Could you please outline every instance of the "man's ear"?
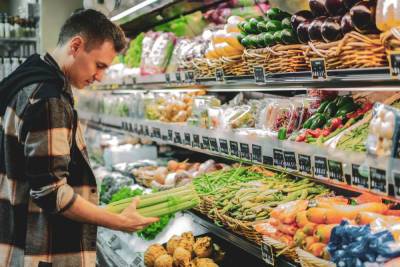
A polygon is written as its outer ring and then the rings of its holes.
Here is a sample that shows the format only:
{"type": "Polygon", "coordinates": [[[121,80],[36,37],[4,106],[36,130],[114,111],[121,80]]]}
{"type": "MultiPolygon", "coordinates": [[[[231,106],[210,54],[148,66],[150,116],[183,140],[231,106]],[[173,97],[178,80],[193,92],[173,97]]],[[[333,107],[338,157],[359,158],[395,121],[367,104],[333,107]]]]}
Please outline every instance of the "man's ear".
{"type": "Polygon", "coordinates": [[[84,48],[84,39],[80,36],[76,36],[72,38],[69,43],[68,54],[73,56],[75,57],[78,53],[78,52],[84,48]]]}

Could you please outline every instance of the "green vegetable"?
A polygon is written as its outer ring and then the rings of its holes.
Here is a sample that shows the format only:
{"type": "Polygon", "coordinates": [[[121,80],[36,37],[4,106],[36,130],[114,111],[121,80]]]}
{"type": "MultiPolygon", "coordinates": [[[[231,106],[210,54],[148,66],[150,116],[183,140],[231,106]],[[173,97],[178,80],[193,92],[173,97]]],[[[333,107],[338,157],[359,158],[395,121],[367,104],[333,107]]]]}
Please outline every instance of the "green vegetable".
{"type": "Polygon", "coordinates": [[[338,110],[336,104],[334,102],[330,102],[332,103],[329,103],[326,107],[324,111],[324,114],[326,118],[333,118],[336,114],[338,110]]]}
{"type": "Polygon", "coordinates": [[[246,32],[246,31],[244,27],[246,23],[246,21],[241,21],[243,22],[239,22],[237,26],[240,30],[240,31],[245,32],[246,32]]]}
{"type": "Polygon", "coordinates": [[[344,105],[337,111],[336,117],[340,117],[353,112],[357,110],[358,106],[354,103],[348,103],[344,105]]]}
{"type": "Polygon", "coordinates": [[[144,229],[137,232],[138,236],[143,239],[146,240],[152,240],[156,238],[159,233],[163,231],[170,221],[170,220],[174,218],[174,216],[172,213],[171,215],[167,215],[160,217],[160,220],[150,225],[144,229]]]}
{"type": "Polygon", "coordinates": [[[340,109],[346,105],[350,103],[354,103],[354,101],[352,97],[350,96],[344,96],[340,97],[337,103],[338,110],[339,109],[340,109]]]}
{"type": "Polygon", "coordinates": [[[271,20],[267,22],[265,26],[266,26],[267,33],[268,32],[274,32],[282,30],[282,23],[279,21],[275,20],[271,20]]]}
{"type": "Polygon", "coordinates": [[[277,20],[281,21],[283,19],[287,17],[291,17],[289,16],[291,15],[283,11],[278,8],[270,8],[266,13],[267,17],[271,20],[277,20]]]}
{"type": "Polygon", "coordinates": [[[112,195],[111,200],[110,202],[114,202],[128,198],[133,198],[131,197],[139,196],[143,194],[143,190],[139,189],[135,189],[133,190],[129,187],[124,187],[122,188],[114,194],[112,195]]]}
{"type": "Polygon", "coordinates": [[[310,129],[311,126],[314,120],[318,117],[319,117],[320,113],[316,113],[314,114],[304,122],[303,127],[305,129],[310,129]]]}
{"type": "Polygon", "coordinates": [[[253,33],[259,33],[257,26],[259,22],[256,18],[251,18],[249,21],[249,26],[250,26],[253,33]]]}
{"type": "Polygon", "coordinates": [[[294,33],[292,29],[283,29],[281,32],[281,39],[283,43],[289,45],[289,44],[293,44],[297,42],[297,38],[295,33],[294,33]]]}
{"type": "Polygon", "coordinates": [[[274,42],[278,44],[278,43],[282,43],[282,31],[278,31],[276,32],[275,32],[273,36],[274,38],[274,42]]]}
{"type": "Polygon", "coordinates": [[[291,19],[289,17],[285,17],[287,18],[284,18],[281,22],[283,28],[286,29],[292,30],[291,19]]]}
{"type": "Polygon", "coordinates": [[[326,106],[332,102],[328,100],[327,100],[323,102],[322,102],[319,107],[317,111],[317,113],[322,113],[320,114],[324,113],[326,106]]]}
{"type": "Polygon", "coordinates": [[[273,34],[272,34],[268,32],[269,33],[263,33],[263,37],[265,46],[273,46],[275,44],[274,39],[274,38],[273,34]]]}
{"type": "Polygon", "coordinates": [[[257,27],[256,25],[254,29],[249,22],[245,22],[247,23],[244,23],[243,28],[245,33],[248,34],[253,34],[257,33],[257,27]]]}
{"type": "Polygon", "coordinates": [[[243,38],[247,37],[243,34],[238,34],[237,39],[240,43],[242,43],[243,38]]]}
{"type": "Polygon", "coordinates": [[[258,46],[259,38],[258,40],[258,35],[248,35],[247,37],[249,38],[250,46],[250,47],[257,48],[258,46]]]}
{"type": "Polygon", "coordinates": [[[133,41],[131,41],[125,57],[125,62],[129,67],[134,68],[140,67],[141,62],[142,48],[142,43],[145,36],[145,34],[144,33],[140,33],[133,41]]]}
{"type": "Polygon", "coordinates": [[[325,125],[326,121],[327,122],[326,118],[323,114],[319,114],[314,120],[311,125],[310,128],[310,129],[314,130],[318,128],[320,128],[325,125]]]}
{"type": "Polygon", "coordinates": [[[279,129],[278,136],[278,140],[285,140],[287,136],[287,129],[284,127],[283,127],[279,129]]]}
{"type": "Polygon", "coordinates": [[[266,23],[264,22],[258,22],[257,24],[257,28],[260,33],[263,32],[267,32],[267,30],[266,23]]]}
{"type": "Polygon", "coordinates": [[[251,48],[252,46],[252,42],[250,38],[252,37],[249,36],[244,37],[241,41],[241,43],[244,47],[248,48],[251,48]]]}

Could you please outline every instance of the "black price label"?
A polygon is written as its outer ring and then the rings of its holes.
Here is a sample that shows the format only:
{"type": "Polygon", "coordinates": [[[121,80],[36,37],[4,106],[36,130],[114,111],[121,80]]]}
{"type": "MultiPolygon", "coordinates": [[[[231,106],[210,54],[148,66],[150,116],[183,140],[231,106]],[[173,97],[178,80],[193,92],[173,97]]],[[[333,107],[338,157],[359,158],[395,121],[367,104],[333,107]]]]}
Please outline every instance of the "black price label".
{"type": "Polygon", "coordinates": [[[136,123],[135,122],[133,132],[138,134],[139,132],[138,128],[138,124],[136,123]]]}
{"type": "Polygon", "coordinates": [[[169,73],[166,73],[165,76],[165,80],[168,85],[171,81],[171,78],[169,73]]]}
{"type": "Polygon", "coordinates": [[[329,174],[329,178],[335,180],[342,182],[345,182],[345,180],[343,172],[343,167],[341,162],[336,161],[332,160],[328,160],[328,166],[329,174]]]}
{"type": "Polygon", "coordinates": [[[283,151],[279,149],[273,149],[273,165],[275,166],[279,166],[283,168],[284,166],[284,158],[283,151]]]}
{"type": "Polygon", "coordinates": [[[370,167],[370,168],[371,190],[375,190],[375,191],[383,193],[388,194],[388,188],[386,176],[386,171],[384,170],[370,167]]]}
{"type": "Polygon", "coordinates": [[[152,133],[153,137],[157,138],[161,138],[161,133],[160,128],[152,128],[152,133]]]}
{"type": "Polygon", "coordinates": [[[275,255],[274,255],[272,246],[263,242],[261,246],[262,258],[268,265],[275,266],[275,255]]]}
{"type": "Polygon", "coordinates": [[[178,83],[182,82],[181,75],[181,73],[179,72],[176,72],[175,74],[177,84],[178,83]]]}
{"type": "Polygon", "coordinates": [[[285,168],[293,170],[297,170],[297,166],[296,157],[295,153],[290,151],[285,151],[284,154],[284,162],[285,168]]]}
{"type": "Polygon", "coordinates": [[[174,143],[181,144],[182,144],[181,134],[179,132],[175,132],[175,134],[174,143]]]}
{"type": "Polygon", "coordinates": [[[300,172],[302,172],[308,174],[312,174],[311,169],[311,157],[307,155],[299,154],[298,153],[299,168],[300,172]]]}
{"type": "Polygon", "coordinates": [[[168,136],[166,135],[162,135],[162,140],[164,141],[168,141],[168,136]]]}
{"type": "Polygon", "coordinates": [[[187,145],[191,145],[191,135],[188,133],[184,133],[184,144],[187,145]]]}
{"type": "Polygon", "coordinates": [[[230,141],[230,152],[232,156],[240,157],[238,156],[241,156],[239,154],[239,150],[238,143],[235,141],[230,141]]]}
{"type": "Polygon", "coordinates": [[[312,59],[311,62],[311,66],[312,78],[315,79],[321,79],[319,78],[325,79],[327,78],[326,65],[325,59],[321,58],[317,58],[319,59],[312,59]]]}
{"type": "Polygon", "coordinates": [[[274,163],[273,157],[267,156],[263,156],[263,164],[273,166],[273,161],[274,163]]]}
{"type": "Polygon", "coordinates": [[[265,72],[263,67],[261,66],[256,66],[258,67],[254,67],[254,78],[256,83],[265,83],[265,72]]]}
{"type": "Polygon", "coordinates": [[[142,135],[144,134],[144,127],[145,126],[141,125],[139,127],[139,134],[142,135]]]}
{"type": "Polygon", "coordinates": [[[145,129],[145,134],[146,136],[150,136],[150,133],[149,128],[146,124],[145,129]]]}
{"type": "Polygon", "coordinates": [[[240,148],[241,158],[249,160],[251,160],[251,157],[249,149],[249,145],[244,143],[240,143],[240,148]]]}
{"type": "Polygon", "coordinates": [[[369,189],[369,173],[365,176],[360,173],[360,165],[354,164],[352,164],[352,185],[355,186],[361,187],[367,189],[369,189]]]}
{"type": "Polygon", "coordinates": [[[262,147],[258,145],[254,145],[253,143],[252,148],[252,161],[255,162],[262,163],[262,147]]]}
{"type": "Polygon", "coordinates": [[[314,159],[314,166],[315,176],[318,176],[326,178],[328,177],[327,168],[327,159],[323,157],[315,156],[314,159]]]}
{"type": "Polygon", "coordinates": [[[187,83],[193,83],[195,79],[194,78],[194,72],[192,71],[188,71],[186,72],[185,73],[185,79],[187,83]]]}
{"type": "Polygon", "coordinates": [[[173,131],[172,130],[168,130],[168,139],[169,141],[173,141],[173,131]]]}
{"type": "Polygon", "coordinates": [[[216,81],[220,82],[224,81],[224,72],[222,68],[217,68],[219,69],[216,69],[215,73],[216,81]]]}
{"type": "Polygon", "coordinates": [[[392,52],[389,57],[390,69],[390,74],[392,78],[399,78],[400,74],[400,52],[392,52]]]}
{"type": "Polygon", "coordinates": [[[210,139],[208,137],[202,136],[202,149],[206,149],[210,150],[210,139]]]}
{"type": "Polygon", "coordinates": [[[229,155],[229,152],[227,140],[223,139],[219,139],[219,145],[221,153],[228,155],[229,155]]]}
{"type": "Polygon", "coordinates": [[[400,195],[400,173],[396,172],[393,172],[393,177],[395,189],[395,194],[398,198],[400,195]]]}
{"type": "Polygon", "coordinates": [[[129,131],[132,132],[133,132],[133,128],[132,123],[129,123],[129,131]]]}
{"type": "Polygon", "coordinates": [[[124,130],[126,129],[126,124],[127,123],[123,122],[121,124],[121,129],[124,130]]]}
{"type": "Polygon", "coordinates": [[[219,150],[217,140],[216,138],[210,138],[210,145],[211,151],[215,152],[219,152],[219,150]]]}
{"type": "Polygon", "coordinates": [[[193,134],[193,140],[192,147],[195,147],[200,148],[200,136],[197,134],[193,134]]]}

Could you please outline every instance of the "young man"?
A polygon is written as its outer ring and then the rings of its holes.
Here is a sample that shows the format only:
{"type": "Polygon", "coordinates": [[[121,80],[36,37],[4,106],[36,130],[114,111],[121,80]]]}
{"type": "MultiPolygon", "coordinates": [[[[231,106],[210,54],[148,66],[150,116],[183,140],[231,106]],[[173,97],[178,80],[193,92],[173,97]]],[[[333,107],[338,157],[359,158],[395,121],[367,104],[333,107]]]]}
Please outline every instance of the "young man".
{"type": "Polygon", "coordinates": [[[159,218],[144,218],[136,212],[137,199],[119,215],[113,214],[97,206],[98,196],[95,178],[92,172],[85,148],[85,143],[74,106],[71,86],[81,89],[95,81],[100,81],[106,68],[110,65],[114,58],[125,46],[125,36],[121,29],[112,23],[102,14],[93,10],[85,10],[74,13],[62,26],[56,50],[42,57],[38,55],[32,56],[12,74],[0,83],[0,266],[30,266],[95,266],[96,232],[97,225],[117,230],[131,232],[141,229],[159,218]]]}

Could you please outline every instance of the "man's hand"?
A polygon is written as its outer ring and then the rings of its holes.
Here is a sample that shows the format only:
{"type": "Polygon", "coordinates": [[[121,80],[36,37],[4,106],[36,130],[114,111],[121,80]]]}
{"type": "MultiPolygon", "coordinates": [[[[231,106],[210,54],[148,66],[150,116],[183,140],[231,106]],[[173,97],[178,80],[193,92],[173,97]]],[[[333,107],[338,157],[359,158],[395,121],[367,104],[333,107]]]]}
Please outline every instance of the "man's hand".
{"type": "Polygon", "coordinates": [[[138,198],[134,198],[134,199],[130,205],[126,208],[123,211],[119,216],[122,218],[123,224],[119,230],[127,232],[132,232],[136,231],[141,230],[147,226],[159,220],[159,218],[147,218],[142,216],[137,212],[136,208],[139,203],[140,199],[138,198]]]}

